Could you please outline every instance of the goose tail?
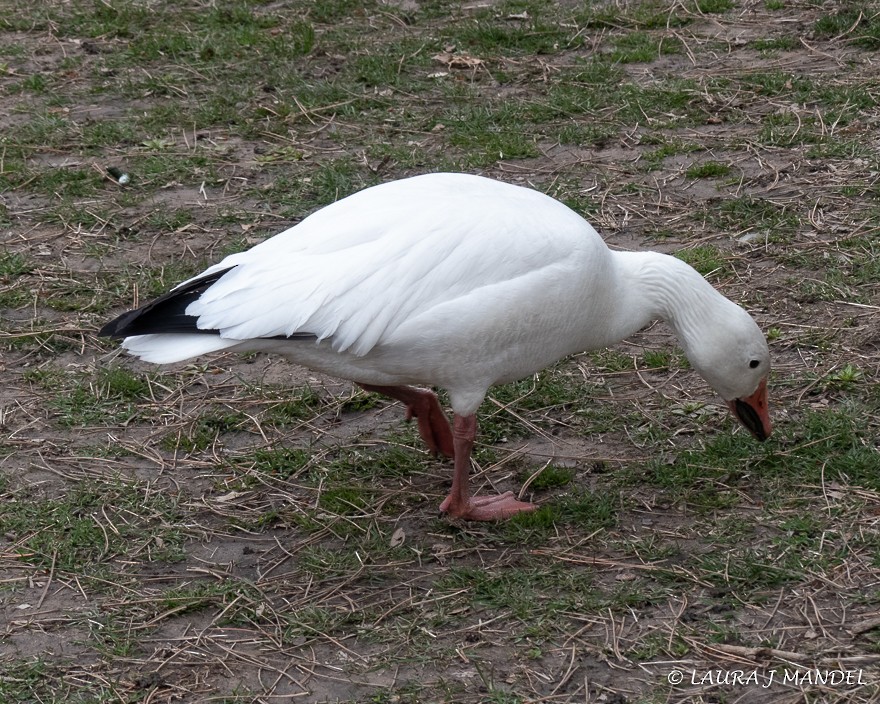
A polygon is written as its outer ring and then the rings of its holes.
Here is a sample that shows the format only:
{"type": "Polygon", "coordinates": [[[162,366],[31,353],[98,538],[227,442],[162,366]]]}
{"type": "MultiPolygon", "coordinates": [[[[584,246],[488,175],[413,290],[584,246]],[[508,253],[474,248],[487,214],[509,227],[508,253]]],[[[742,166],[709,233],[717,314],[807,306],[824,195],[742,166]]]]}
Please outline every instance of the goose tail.
{"type": "Polygon", "coordinates": [[[177,334],[158,334],[133,335],[125,338],[122,343],[122,347],[135,356],[147,362],[158,364],[166,364],[181,361],[209,353],[231,348],[241,344],[240,340],[223,339],[218,335],[175,333],[177,334]]]}
{"type": "Polygon", "coordinates": [[[226,268],[185,282],[164,295],[134,310],[128,311],[103,326],[98,334],[105,337],[123,338],[122,347],[144,361],[161,364],[171,363],[240,345],[242,340],[222,338],[219,330],[199,328],[197,316],[187,315],[186,309],[231,269],[226,268]]]}

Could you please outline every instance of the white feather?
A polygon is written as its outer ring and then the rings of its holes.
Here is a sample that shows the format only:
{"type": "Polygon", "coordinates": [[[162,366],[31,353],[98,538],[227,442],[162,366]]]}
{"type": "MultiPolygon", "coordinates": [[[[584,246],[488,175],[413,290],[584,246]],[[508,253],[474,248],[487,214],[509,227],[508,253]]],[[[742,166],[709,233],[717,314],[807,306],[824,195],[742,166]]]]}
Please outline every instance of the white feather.
{"type": "Polygon", "coordinates": [[[333,349],[364,355],[408,319],[442,303],[473,292],[475,288],[510,279],[569,256],[586,223],[557,202],[537,192],[474,177],[443,174],[394,182],[363,191],[320,211],[290,229],[248,251],[227,258],[207,271],[234,268],[187,309],[188,314],[199,317],[199,327],[221,330],[221,336],[241,340],[309,332],[319,339],[332,338],[333,349]],[[558,222],[567,222],[567,229],[550,233],[542,225],[542,210],[554,212],[558,222]],[[533,240],[528,252],[523,252],[519,239],[525,236],[533,240]],[[497,253],[486,259],[486,251],[497,253]]]}
{"type": "Polygon", "coordinates": [[[239,341],[224,339],[216,335],[193,333],[195,334],[153,334],[133,336],[128,337],[123,340],[122,347],[132,354],[145,361],[158,364],[167,364],[236,346],[239,341]]]}

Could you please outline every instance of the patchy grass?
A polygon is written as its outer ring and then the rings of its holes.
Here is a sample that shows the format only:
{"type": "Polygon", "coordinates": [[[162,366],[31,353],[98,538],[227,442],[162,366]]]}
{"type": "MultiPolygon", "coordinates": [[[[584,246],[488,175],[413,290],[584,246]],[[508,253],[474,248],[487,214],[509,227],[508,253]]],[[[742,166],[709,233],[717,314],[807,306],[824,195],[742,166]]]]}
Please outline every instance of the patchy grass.
{"type": "Polygon", "coordinates": [[[714,276],[718,276],[722,274],[727,274],[731,271],[729,265],[725,262],[723,252],[716,247],[711,245],[703,245],[681,250],[676,253],[676,257],[686,262],[706,277],[711,279],[714,276]]]}
{"type": "Polygon", "coordinates": [[[0,147],[0,590],[3,607],[0,701],[72,701],[536,702],[541,701],[685,702],[792,697],[812,702],[876,702],[880,487],[878,361],[877,11],[871,4],[720,0],[584,3],[514,0],[480,4],[438,2],[142,3],[8,3],[0,19],[0,82],[5,108],[0,147]],[[545,190],[587,216],[615,248],[672,251],[753,312],[771,343],[773,436],[760,446],[735,424],[696,376],[664,326],[654,326],[612,349],[579,354],[531,378],[493,389],[481,412],[473,475],[477,492],[518,491],[540,509],[499,525],[459,524],[436,516],[451,476],[451,462],[428,454],[398,405],[270,357],[222,355],[156,370],[123,356],[93,333],[107,318],[365,186],[418,172],[468,170],[545,190]],[[758,686],[689,683],[691,671],[795,669],[861,669],[862,687],[758,686]]]}
{"type": "Polygon", "coordinates": [[[172,562],[183,558],[181,545],[183,534],[179,523],[179,514],[173,499],[157,494],[146,499],[138,487],[117,482],[98,481],[77,483],[70,493],[57,497],[42,497],[36,492],[9,490],[8,482],[4,481],[3,509],[0,513],[0,530],[21,536],[12,549],[18,558],[46,569],[73,570],[87,576],[94,570],[103,570],[106,563],[122,557],[126,559],[137,557],[138,562],[172,562]]]}
{"type": "Polygon", "coordinates": [[[818,37],[826,39],[842,39],[869,50],[876,50],[880,45],[880,21],[875,7],[846,2],[832,14],[824,14],[817,19],[814,24],[814,32],[818,37]]]}
{"type": "Polygon", "coordinates": [[[691,179],[712,178],[720,178],[726,176],[730,173],[730,166],[721,162],[709,161],[703,163],[695,164],[687,169],[686,176],[691,179]]]}

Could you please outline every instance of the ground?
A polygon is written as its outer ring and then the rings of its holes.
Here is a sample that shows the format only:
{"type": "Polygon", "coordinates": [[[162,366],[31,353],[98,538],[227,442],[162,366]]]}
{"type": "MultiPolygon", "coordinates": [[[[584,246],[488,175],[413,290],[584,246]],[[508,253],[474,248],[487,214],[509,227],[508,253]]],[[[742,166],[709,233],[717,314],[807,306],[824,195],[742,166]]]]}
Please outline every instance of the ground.
{"type": "Polygon", "coordinates": [[[0,17],[0,522],[0,699],[4,702],[498,702],[867,702],[880,700],[880,237],[880,8],[876,3],[772,0],[497,1],[176,2],[49,0],[5,5],[0,17]],[[504,524],[462,524],[437,515],[452,466],[427,454],[398,405],[271,357],[222,355],[159,368],[133,360],[95,332],[104,322],[233,251],[248,247],[351,191],[398,177],[439,170],[479,173],[548,192],[587,217],[614,248],[675,252],[753,314],[771,342],[773,437],[760,445],[736,424],[690,367],[662,323],[607,351],[579,354],[527,380],[494,389],[482,409],[474,472],[479,490],[519,490],[542,509],[504,524]]]}

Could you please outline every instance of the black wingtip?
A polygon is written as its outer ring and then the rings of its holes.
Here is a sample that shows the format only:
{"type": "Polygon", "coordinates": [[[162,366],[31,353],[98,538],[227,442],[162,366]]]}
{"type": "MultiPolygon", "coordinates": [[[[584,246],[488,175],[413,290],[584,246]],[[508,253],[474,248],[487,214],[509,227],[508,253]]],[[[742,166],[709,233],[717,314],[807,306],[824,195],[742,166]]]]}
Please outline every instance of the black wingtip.
{"type": "Polygon", "coordinates": [[[134,318],[138,315],[141,309],[137,309],[128,311],[114,319],[103,325],[97,333],[99,337],[119,338],[126,336],[124,332],[122,332],[131,321],[134,318]]]}
{"type": "Polygon", "coordinates": [[[193,333],[218,334],[219,331],[197,328],[197,318],[185,314],[186,308],[229,271],[234,267],[196,279],[161,296],[139,308],[126,312],[102,326],[98,333],[99,337],[121,338],[146,334],[193,333]]]}

